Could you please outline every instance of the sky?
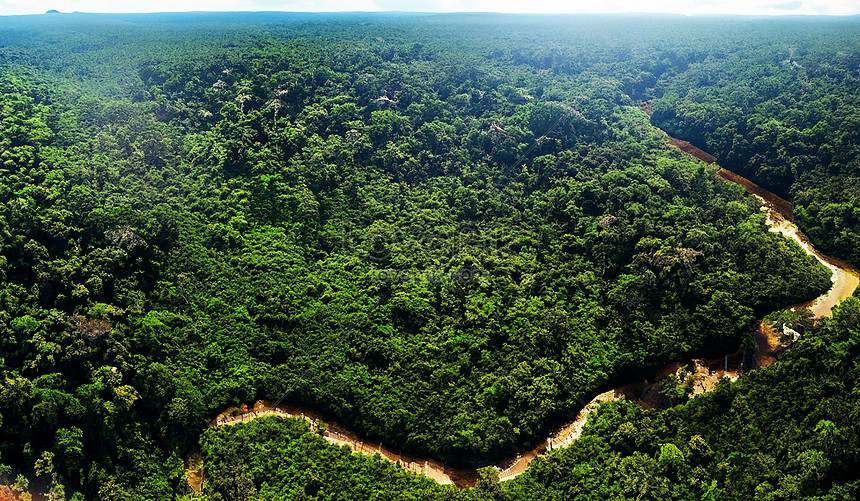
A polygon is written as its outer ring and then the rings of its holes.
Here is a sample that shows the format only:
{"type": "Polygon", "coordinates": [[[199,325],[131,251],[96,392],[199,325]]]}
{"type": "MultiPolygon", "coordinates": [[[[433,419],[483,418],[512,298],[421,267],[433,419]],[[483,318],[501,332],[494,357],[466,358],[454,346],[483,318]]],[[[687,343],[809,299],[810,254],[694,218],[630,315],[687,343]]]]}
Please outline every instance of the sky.
{"type": "Polygon", "coordinates": [[[529,13],[599,13],[654,12],[691,15],[704,14],[784,15],[849,15],[860,14],[860,0],[544,0],[536,3],[523,0],[425,0],[420,2],[405,0],[0,0],[0,15],[39,14],[51,9],[67,12],[112,12],[117,13],[140,12],[225,11],[300,11],[305,12],[362,11],[478,12],[529,13]]]}

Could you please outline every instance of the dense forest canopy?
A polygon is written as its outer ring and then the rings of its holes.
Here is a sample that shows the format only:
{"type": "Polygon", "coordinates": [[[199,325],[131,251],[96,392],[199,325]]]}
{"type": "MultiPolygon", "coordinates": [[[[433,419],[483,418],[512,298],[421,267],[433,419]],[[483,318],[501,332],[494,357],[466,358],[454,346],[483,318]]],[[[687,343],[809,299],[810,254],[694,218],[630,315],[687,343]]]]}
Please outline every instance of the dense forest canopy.
{"type": "Polygon", "coordinates": [[[622,401],[603,404],[589,420],[582,438],[533,462],[525,473],[509,481],[495,483],[492,469],[481,470],[475,489],[457,490],[405,472],[378,458],[348,455],[348,449],[330,445],[298,422],[266,418],[239,425],[207,430],[201,442],[212,473],[211,492],[227,499],[372,499],[508,500],[611,500],[621,499],[666,500],[852,500],[860,496],[857,414],[860,409],[857,362],[860,334],[860,301],[851,297],[833,316],[809,332],[776,364],[748,374],[733,384],[724,379],[715,390],[662,413],[622,401]]]}
{"type": "MultiPolygon", "coordinates": [[[[478,496],[569,498],[579,484],[556,481],[548,469],[611,489],[618,474],[659,498],[745,497],[768,481],[775,500],[792,494],[776,474],[742,482],[716,461],[729,461],[736,423],[695,414],[706,399],[658,417],[620,404],[602,411],[587,441],[547,459],[537,470],[500,491],[487,470],[475,490],[447,490],[371,458],[357,458],[325,445],[299,423],[274,420],[208,431],[207,422],[227,406],[280,397],[325,411],[369,437],[458,464],[476,466],[518,450],[577,413],[583,402],[610,385],[691,356],[718,355],[750,344],[754,319],[781,307],[814,297],[829,287],[829,272],[790,241],[768,231],[758,202],[714,175],[715,170],[671,147],[659,127],[708,149],[718,161],[797,201],[798,220],[818,246],[856,263],[855,177],[858,21],[634,16],[542,16],[234,13],[229,14],[57,15],[0,19],[0,475],[19,488],[28,483],[61,499],[168,499],[187,495],[183,458],[200,446],[210,466],[206,495],[213,499],[280,498],[478,496]],[[684,470],[676,459],[689,456],[689,434],[708,438],[712,454],[684,470]],[[612,434],[647,426],[662,427],[618,451],[612,434]],[[650,101],[652,122],[636,105],[650,101]]],[[[770,391],[766,377],[812,378],[826,386],[853,344],[852,316],[847,305],[841,318],[816,329],[807,350],[823,350],[813,340],[845,339],[832,364],[803,365],[800,354],[771,371],[708,397],[717,412],[730,413],[731,395],[770,391]]],[[[820,463],[821,473],[804,493],[846,482],[856,457],[829,449],[807,458],[820,463]]],[[[851,400],[821,414],[845,438],[851,400]]],[[[790,471],[788,446],[768,452],[771,469],[790,471]]],[[[790,411],[795,418],[819,395],[810,389],[790,411]]],[[[836,396],[852,390],[845,384],[820,390],[836,396]]],[[[743,455],[772,445],[761,437],[743,455]]],[[[798,434],[798,447],[812,447],[809,436],[798,434]]]]}

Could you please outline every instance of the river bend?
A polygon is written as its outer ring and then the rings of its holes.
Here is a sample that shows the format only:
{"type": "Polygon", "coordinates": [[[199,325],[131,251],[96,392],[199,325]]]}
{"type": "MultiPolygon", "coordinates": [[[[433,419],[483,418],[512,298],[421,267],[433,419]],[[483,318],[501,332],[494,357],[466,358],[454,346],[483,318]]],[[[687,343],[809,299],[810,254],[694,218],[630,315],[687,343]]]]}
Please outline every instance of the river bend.
{"type": "MultiPolygon", "coordinates": [[[[461,487],[474,485],[477,478],[477,470],[452,468],[437,460],[409,455],[378,442],[364,440],[355,433],[313,409],[289,404],[275,404],[265,401],[258,401],[250,408],[243,406],[229,409],[216,417],[211,426],[232,425],[265,416],[276,416],[303,419],[309,422],[312,430],[319,432],[320,423],[326,423],[321,435],[330,443],[349,446],[355,452],[370,455],[378,454],[383,458],[418,474],[424,475],[442,484],[454,484],[461,487]]],[[[840,301],[854,292],[860,282],[860,274],[845,263],[824,255],[815,249],[803,233],[793,222],[793,208],[789,202],[734,173],[721,169],[717,174],[722,178],[740,185],[762,202],[762,210],[767,213],[767,224],[770,231],[777,232],[794,241],[832,272],[832,288],[809,303],[795,305],[789,308],[810,308],[815,318],[829,316],[833,307],[840,301]]],[[[493,466],[499,471],[500,480],[510,480],[525,471],[533,459],[550,450],[568,446],[580,436],[589,414],[602,402],[624,398],[638,402],[647,407],[653,405],[653,383],[646,380],[622,386],[600,394],[584,405],[573,421],[561,427],[532,449],[518,454],[493,466]]],[[[710,390],[721,377],[738,378],[739,372],[729,369],[727,356],[723,365],[722,360],[695,360],[696,385],[694,389],[695,395],[710,390]]],[[[779,345],[776,334],[763,326],[757,330],[756,340],[758,347],[756,358],[749,362],[748,368],[761,367],[773,362],[779,345]]],[[[686,142],[669,137],[673,145],[707,163],[715,163],[713,157],[686,142]]],[[[679,365],[675,364],[662,371],[663,376],[678,369],[679,365]]]]}

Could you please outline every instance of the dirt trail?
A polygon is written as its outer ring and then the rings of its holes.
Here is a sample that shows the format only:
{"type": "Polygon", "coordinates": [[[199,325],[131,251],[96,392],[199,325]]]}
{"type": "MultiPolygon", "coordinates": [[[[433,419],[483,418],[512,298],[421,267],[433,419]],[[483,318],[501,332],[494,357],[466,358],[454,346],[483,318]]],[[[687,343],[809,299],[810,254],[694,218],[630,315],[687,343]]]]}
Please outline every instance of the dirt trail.
{"type": "MultiPolygon", "coordinates": [[[[759,321],[755,334],[757,348],[755,353],[738,352],[719,359],[693,361],[689,372],[674,363],[654,375],[653,379],[633,382],[597,395],[580,410],[574,421],[559,428],[535,447],[493,465],[499,472],[500,480],[509,480],[524,472],[535,458],[549,450],[566,447],[579,438],[589,415],[602,402],[624,399],[636,402],[647,408],[664,408],[674,403],[659,391],[660,381],[672,372],[683,378],[692,378],[694,396],[711,390],[723,376],[735,381],[744,371],[767,366],[774,362],[779,351],[785,348],[780,342],[780,335],[759,321]]],[[[259,401],[250,410],[245,406],[229,409],[221,414],[212,422],[210,426],[231,425],[270,415],[303,419],[310,423],[312,431],[320,433],[330,443],[349,446],[353,451],[368,455],[376,454],[406,469],[433,479],[442,484],[453,484],[461,487],[474,485],[477,478],[477,470],[451,468],[436,460],[408,455],[377,442],[365,440],[315,410],[289,404],[279,404],[275,407],[271,402],[259,401]]],[[[792,221],[793,207],[790,203],[736,174],[721,168],[718,174],[722,179],[739,184],[763,202],[762,210],[768,213],[767,223],[770,231],[778,232],[795,241],[808,253],[832,270],[834,287],[810,303],[794,306],[790,308],[810,307],[815,318],[829,315],[833,306],[842,299],[852,294],[860,282],[860,275],[847,265],[818,252],[792,221]]],[[[673,145],[708,163],[715,163],[715,158],[685,141],[669,138],[673,145]]]]}

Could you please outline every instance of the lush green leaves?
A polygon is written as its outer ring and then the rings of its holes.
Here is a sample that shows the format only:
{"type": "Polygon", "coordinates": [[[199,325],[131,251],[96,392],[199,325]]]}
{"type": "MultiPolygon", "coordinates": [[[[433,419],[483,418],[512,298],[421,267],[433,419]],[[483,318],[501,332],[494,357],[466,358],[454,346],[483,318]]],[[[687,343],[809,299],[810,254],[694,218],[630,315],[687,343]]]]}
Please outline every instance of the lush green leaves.
{"type": "MultiPolygon", "coordinates": [[[[706,52],[688,43],[699,22],[666,27],[656,20],[571,18],[572,25],[519,19],[489,24],[481,17],[246,15],[66,16],[3,20],[0,130],[0,452],[9,479],[21,472],[40,489],[97,499],[163,499],[183,493],[181,458],[196,446],[209,418],[226,406],[279,396],[326,411],[367,436],[459,464],[482,465],[524,446],[576,413],[583,399],[640,371],[699,354],[715,354],[734,349],[748,336],[755,316],[818,294],[828,285],[828,272],[779,236],[767,232],[757,204],[698,162],[673,149],[633,104],[641,96],[654,98],[668,77],[694,69],[706,52]],[[638,41],[641,22],[670,41],[638,41]],[[609,29],[619,41],[599,46],[609,29]]],[[[332,495],[354,487],[357,498],[394,497],[389,489],[438,489],[372,460],[356,463],[344,452],[333,453],[297,424],[253,424],[239,457],[228,450],[239,429],[207,431],[202,444],[213,468],[212,497],[332,495]],[[283,472],[254,448],[254,440],[304,466],[288,471],[281,491],[270,477],[283,472]],[[328,471],[336,465],[367,471],[372,483],[328,471]]],[[[625,495],[670,495],[691,466],[684,444],[664,435],[665,454],[655,455],[654,432],[624,430],[646,449],[619,459],[625,495]]],[[[737,111],[724,103],[681,93],[679,83],[655,103],[655,117],[693,117],[698,130],[732,131],[737,111]]],[[[797,136],[770,123],[782,145],[798,155],[811,155],[804,146],[829,132],[825,124],[797,136]]],[[[820,224],[840,229],[851,208],[826,206],[820,224]]],[[[484,470],[480,489],[462,495],[489,498],[505,493],[484,470]]],[[[724,484],[700,483],[702,495],[718,496],[724,484]]],[[[775,92],[786,82],[777,74],[761,86],[775,92]]],[[[805,467],[825,459],[810,453],[798,460],[805,467]]],[[[594,438],[582,446],[616,450],[594,438]]]]}

